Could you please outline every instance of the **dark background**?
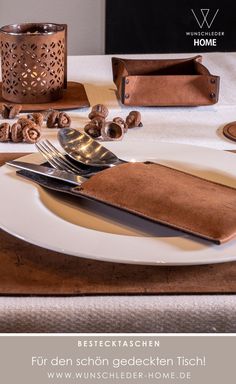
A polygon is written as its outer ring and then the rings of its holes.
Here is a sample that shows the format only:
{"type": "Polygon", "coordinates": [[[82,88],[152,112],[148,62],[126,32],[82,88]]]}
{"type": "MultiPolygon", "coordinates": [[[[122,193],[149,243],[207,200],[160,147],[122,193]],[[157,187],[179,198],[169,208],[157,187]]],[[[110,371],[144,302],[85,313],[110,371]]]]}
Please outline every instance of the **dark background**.
{"type": "Polygon", "coordinates": [[[116,0],[106,0],[106,53],[144,53],[193,52],[216,51],[236,51],[236,1],[222,0],[221,1],[215,0],[178,0],[116,0]],[[220,31],[226,34],[222,37],[217,37],[217,47],[194,47],[193,42],[193,38],[214,38],[214,36],[206,37],[186,37],[186,31],[220,31]],[[192,7],[200,17],[200,8],[210,8],[209,21],[219,7],[219,11],[210,29],[205,26],[201,29],[198,25],[191,11],[192,7]]]}

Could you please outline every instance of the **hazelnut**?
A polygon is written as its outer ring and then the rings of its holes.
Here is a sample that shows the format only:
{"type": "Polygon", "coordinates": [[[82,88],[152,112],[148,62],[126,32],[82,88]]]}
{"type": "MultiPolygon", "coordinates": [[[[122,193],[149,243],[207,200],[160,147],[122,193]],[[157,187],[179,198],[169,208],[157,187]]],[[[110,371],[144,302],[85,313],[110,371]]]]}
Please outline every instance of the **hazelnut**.
{"type": "Polygon", "coordinates": [[[91,122],[87,124],[86,124],[84,128],[85,133],[86,133],[93,138],[97,138],[101,136],[101,130],[95,123],[91,122]]]}
{"type": "Polygon", "coordinates": [[[93,106],[91,111],[88,117],[92,120],[93,118],[97,117],[101,117],[105,119],[108,115],[109,112],[106,106],[102,104],[96,104],[98,105],[93,106]]]}
{"type": "Polygon", "coordinates": [[[16,105],[18,104],[10,106],[9,117],[9,119],[13,119],[18,116],[22,108],[22,106],[20,105],[16,105]]]}
{"type": "Polygon", "coordinates": [[[21,125],[22,128],[26,125],[32,124],[30,125],[34,126],[35,124],[35,122],[31,120],[26,117],[22,117],[18,119],[17,122],[17,123],[21,125]]]}
{"type": "Polygon", "coordinates": [[[16,117],[20,112],[23,106],[15,104],[14,105],[6,104],[2,104],[0,108],[1,114],[4,119],[12,119],[16,117]]]}
{"type": "Polygon", "coordinates": [[[16,143],[18,142],[22,142],[23,140],[23,132],[22,134],[23,129],[22,125],[18,122],[17,122],[13,124],[11,128],[11,140],[16,143]]]}
{"type": "Polygon", "coordinates": [[[141,127],[144,125],[141,122],[141,115],[139,111],[131,111],[127,117],[126,118],[126,123],[128,127],[128,128],[141,127]]]}
{"type": "Polygon", "coordinates": [[[0,142],[6,142],[10,140],[10,124],[8,123],[3,123],[1,124],[0,125],[0,142]]]}
{"type": "Polygon", "coordinates": [[[34,126],[30,125],[28,125],[24,126],[23,131],[22,129],[23,141],[30,144],[33,144],[40,140],[41,136],[41,127],[40,127],[35,124],[34,126]]]}
{"type": "Polygon", "coordinates": [[[120,140],[123,138],[124,134],[124,130],[121,125],[118,124],[112,121],[107,121],[109,122],[106,122],[101,130],[101,135],[104,141],[105,140],[110,140],[108,141],[115,140],[120,140]]]}
{"type": "Polygon", "coordinates": [[[116,117],[113,119],[113,123],[114,122],[120,125],[121,125],[121,126],[124,130],[125,134],[128,130],[128,126],[126,122],[120,117],[116,117]]]}
{"type": "Polygon", "coordinates": [[[42,126],[43,124],[44,117],[42,113],[35,113],[37,112],[29,114],[28,113],[27,118],[30,120],[34,121],[36,124],[37,125],[42,126]]]}
{"type": "Polygon", "coordinates": [[[8,119],[9,117],[9,110],[10,110],[8,105],[6,104],[1,104],[1,105],[0,109],[1,113],[3,119],[8,119]]]}
{"type": "Polygon", "coordinates": [[[50,128],[56,128],[58,125],[58,120],[59,114],[60,112],[55,110],[51,110],[48,115],[47,118],[47,127],[50,128]]]}
{"type": "Polygon", "coordinates": [[[91,123],[95,124],[97,127],[101,129],[103,126],[105,122],[105,119],[103,117],[98,116],[94,117],[91,121],[91,123]]]}
{"type": "Polygon", "coordinates": [[[59,128],[63,128],[70,127],[71,123],[71,119],[69,115],[68,114],[64,112],[60,112],[58,116],[58,126],[59,128]]]}

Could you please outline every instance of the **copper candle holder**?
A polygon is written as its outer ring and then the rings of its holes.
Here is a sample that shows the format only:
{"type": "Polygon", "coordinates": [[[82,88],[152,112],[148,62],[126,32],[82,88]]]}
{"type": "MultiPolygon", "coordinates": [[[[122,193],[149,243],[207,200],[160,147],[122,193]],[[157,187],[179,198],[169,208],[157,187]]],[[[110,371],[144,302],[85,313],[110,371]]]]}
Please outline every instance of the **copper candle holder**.
{"type": "Polygon", "coordinates": [[[1,41],[2,90],[2,97],[6,100],[15,103],[42,103],[51,102],[60,99],[63,95],[63,90],[67,85],[67,26],[63,24],[39,23],[24,23],[4,26],[0,29],[1,41]]]}

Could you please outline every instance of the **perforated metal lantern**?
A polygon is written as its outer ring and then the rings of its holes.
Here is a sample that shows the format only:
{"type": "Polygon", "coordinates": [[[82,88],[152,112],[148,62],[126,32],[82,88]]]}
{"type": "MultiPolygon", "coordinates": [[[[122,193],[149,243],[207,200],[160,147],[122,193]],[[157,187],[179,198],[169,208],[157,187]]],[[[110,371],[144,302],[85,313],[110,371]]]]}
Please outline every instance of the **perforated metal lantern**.
{"type": "Polygon", "coordinates": [[[66,88],[67,78],[66,74],[67,70],[67,25],[44,23],[26,23],[3,26],[0,30],[1,48],[2,84],[2,96],[5,100],[16,103],[41,103],[53,101],[62,97],[64,88],[66,88]]]}

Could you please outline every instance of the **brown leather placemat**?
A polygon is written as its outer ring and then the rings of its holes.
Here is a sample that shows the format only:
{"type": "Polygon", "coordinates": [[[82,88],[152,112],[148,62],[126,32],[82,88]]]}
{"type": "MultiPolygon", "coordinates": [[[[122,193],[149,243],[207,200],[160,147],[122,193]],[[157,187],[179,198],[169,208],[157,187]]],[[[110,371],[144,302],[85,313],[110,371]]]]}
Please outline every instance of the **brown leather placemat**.
{"type": "MultiPolygon", "coordinates": [[[[22,104],[22,112],[33,111],[40,111],[50,109],[65,110],[89,107],[90,105],[85,89],[83,84],[75,82],[68,82],[66,91],[64,89],[64,94],[62,98],[56,101],[48,103],[34,104],[22,104]]],[[[1,93],[2,83],[0,83],[0,103],[9,103],[1,97],[1,93]]]]}
{"type": "MultiPolygon", "coordinates": [[[[220,264],[199,266],[164,267],[120,264],[96,261],[69,256],[41,248],[18,239],[1,230],[0,235],[0,294],[11,295],[68,295],[121,294],[169,294],[236,293],[236,262],[220,264]]],[[[17,154],[0,154],[0,164],[10,159],[21,157],[17,154]]]]}

